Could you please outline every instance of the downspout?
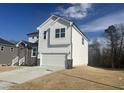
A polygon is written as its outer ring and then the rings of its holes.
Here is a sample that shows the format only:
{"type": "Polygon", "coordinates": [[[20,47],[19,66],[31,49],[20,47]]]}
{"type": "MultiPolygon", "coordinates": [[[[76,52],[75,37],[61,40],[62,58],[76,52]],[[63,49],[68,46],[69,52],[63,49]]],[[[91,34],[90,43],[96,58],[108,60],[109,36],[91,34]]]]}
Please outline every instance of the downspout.
{"type": "Polygon", "coordinates": [[[20,47],[17,47],[18,51],[17,49],[18,53],[17,54],[18,56],[18,65],[19,65],[20,53],[20,47]]]}
{"type": "Polygon", "coordinates": [[[22,64],[26,65],[25,64],[27,65],[27,58],[26,57],[27,53],[26,52],[28,48],[25,48],[24,52],[25,51],[24,57],[25,55],[25,62],[21,64],[24,65],[22,64]]]}
{"type": "Polygon", "coordinates": [[[73,56],[73,52],[72,48],[73,50],[72,38],[72,29],[73,23],[72,22],[70,23],[71,29],[71,38],[70,36],[71,43],[70,41],[71,45],[71,56],[72,66],[73,68],[73,61],[72,54],[73,56]]]}
{"type": "Polygon", "coordinates": [[[71,60],[72,58],[72,51],[73,53],[72,48],[73,48],[72,41],[72,27],[73,23],[72,22],[70,23],[71,29],[71,35],[70,39],[71,37],[70,41],[71,40],[70,44],[71,42],[71,60]]]}

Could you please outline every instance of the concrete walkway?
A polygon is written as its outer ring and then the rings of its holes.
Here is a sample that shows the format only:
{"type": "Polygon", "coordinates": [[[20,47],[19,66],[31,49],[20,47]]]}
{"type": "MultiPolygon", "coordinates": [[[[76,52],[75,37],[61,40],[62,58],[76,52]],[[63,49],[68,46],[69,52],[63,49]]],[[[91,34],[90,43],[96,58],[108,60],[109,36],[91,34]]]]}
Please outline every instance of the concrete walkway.
{"type": "Polygon", "coordinates": [[[15,85],[16,84],[20,84],[25,82],[36,78],[39,77],[52,73],[59,70],[60,70],[64,69],[59,67],[44,66],[38,66],[36,67],[23,67],[19,69],[6,72],[1,72],[0,75],[0,89],[7,89],[11,86],[15,85]]]}

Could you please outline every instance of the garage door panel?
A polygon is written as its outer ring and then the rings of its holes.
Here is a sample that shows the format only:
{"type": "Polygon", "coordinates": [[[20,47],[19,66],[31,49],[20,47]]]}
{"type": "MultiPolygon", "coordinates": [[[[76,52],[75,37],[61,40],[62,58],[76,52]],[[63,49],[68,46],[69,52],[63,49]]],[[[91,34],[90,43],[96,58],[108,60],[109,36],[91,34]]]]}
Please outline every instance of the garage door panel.
{"type": "Polygon", "coordinates": [[[57,55],[53,54],[44,54],[42,59],[43,61],[43,65],[47,65],[56,66],[60,66],[65,67],[65,60],[66,62],[65,58],[66,60],[65,55],[55,54],[57,55]]]}

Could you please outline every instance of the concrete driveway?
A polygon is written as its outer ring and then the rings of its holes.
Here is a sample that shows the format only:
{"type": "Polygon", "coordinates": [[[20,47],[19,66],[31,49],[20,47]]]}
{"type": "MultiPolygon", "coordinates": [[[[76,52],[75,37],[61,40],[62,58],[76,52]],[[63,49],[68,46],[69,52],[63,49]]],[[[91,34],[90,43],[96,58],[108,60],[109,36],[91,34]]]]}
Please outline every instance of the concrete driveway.
{"type": "Polygon", "coordinates": [[[14,70],[6,72],[1,72],[0,75],[0,89],[7,89],[11,86],[15,85],[16,84],[20,84],[25,82],[36,78],[39,77],[52,73],[63,69],[64,68],[58,67],[44,66],[38,66],[36,67],[23,67],[19,69],[14,70]]]}

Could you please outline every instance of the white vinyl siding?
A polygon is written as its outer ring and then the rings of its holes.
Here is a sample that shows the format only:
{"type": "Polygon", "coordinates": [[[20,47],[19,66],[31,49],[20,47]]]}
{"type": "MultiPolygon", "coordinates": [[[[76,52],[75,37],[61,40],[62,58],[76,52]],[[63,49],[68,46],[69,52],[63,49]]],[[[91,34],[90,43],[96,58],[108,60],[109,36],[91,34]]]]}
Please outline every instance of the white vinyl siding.
{"type": "Polygon", "coordinates": [[[72,47],[73,49],[72,50],[73,54],[72,52],[73,64],[73,66],[80,65],[87,65],[88,63],[88,43],[86,39],[84,39],[84,38],[76,29],[72,27],[72,45],[73,43],[72,47]]]}

